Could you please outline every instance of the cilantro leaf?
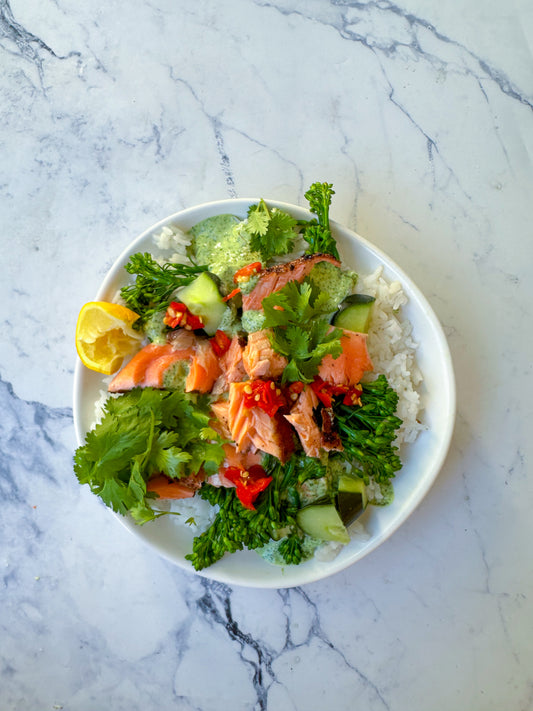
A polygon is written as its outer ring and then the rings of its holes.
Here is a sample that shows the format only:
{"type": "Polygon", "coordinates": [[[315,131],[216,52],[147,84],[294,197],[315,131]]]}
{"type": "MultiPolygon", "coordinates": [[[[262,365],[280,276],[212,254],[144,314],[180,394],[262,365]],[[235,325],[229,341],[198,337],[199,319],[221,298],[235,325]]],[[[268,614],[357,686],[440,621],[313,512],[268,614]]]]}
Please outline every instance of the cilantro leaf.
{"type": "Polygon", "coordinates": [[[324,317],[325,301],[322,294],[307,279],[300,283],[294,280],[289,282],[281,289],[265,298],[262,303],[265,315],[264,328],[271,329],[270,341],[273,349],[288,359],[288,364],[282,376],[283,382],[312,382],[324,357],[329,354],[336,359],[343,352],[340,340],[342,333],[340,329],[330,327],[328,320],[324,317]]]}
{"type": "Polygon", "coordinates": [[[201,467],[210,473],[217,470],[225,455],[220,438],[209,427],[209,409],[207,399],[174,391],[168,391],[146,388],[134,390],[107,401],[102,420],[86,436],[85,443],[77,449],[74,458],[74,471],[80,483],[86,484],[114,511],[123,515],[130,513],[139,524],[155,518],[161,514],[151,508],[150,503],[155,498],[146,491],[146,482],[156,471],[174,479],[197,474],[201,467]]]}
{"type": "Polygon", "coordinates": [[[287,213],[274,207],[269,208],[262,198],[258,204],[250,206],[244,228],[250,238],[250,246],[252,250],[260,253],[264,262],[275,256],[280,256],[289,253],[293,248],[296,234],[295,229],[297,221],[287,213]]]}

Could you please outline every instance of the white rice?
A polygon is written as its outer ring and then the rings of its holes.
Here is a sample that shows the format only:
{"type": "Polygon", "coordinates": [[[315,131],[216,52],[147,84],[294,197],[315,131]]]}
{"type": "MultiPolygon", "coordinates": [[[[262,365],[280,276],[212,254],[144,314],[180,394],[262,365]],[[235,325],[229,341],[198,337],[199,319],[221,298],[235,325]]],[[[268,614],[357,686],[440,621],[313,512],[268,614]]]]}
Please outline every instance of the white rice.
{"type": "Polygon", "coordinates": [[[178,227],[172,223],[163,227],[160,232],[154,235],[153,240],[157,248],[166,254],[159,257],[157,261],[161,263],[165,262],[182,263],[185,261],[187,247],[190,243],[190,237],[178,227]],[[171,252],[170,256],[167,252],[171,252]]]}
{"type": "Polygon", "coordinates": [[[362,292],[376,298],[373,308],[371,324],[368,335],[367,345],[374,367],[374,373],[384,373],[392,388],[400,395],[396,414],[403,421],[398,431],[396,444],[413,442],[420,431],[426,428],[417,420],[421,407],[420,398],[417,388],[422,381],[422,375],[416,363],[416,350],[418,345],[412,337],[412,324],[402,316],[401,307],[407,303],[407,298],[399,281],[389,282],[382,276],[384,268],[380,266],[371,274],[360,277],[359,287],[362,292]]]}

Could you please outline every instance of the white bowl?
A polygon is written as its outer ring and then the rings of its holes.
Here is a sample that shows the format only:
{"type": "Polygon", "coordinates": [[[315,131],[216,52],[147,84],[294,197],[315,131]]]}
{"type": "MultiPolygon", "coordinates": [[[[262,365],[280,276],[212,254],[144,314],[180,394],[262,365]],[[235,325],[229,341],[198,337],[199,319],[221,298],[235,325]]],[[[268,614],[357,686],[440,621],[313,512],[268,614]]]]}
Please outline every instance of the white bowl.
{"type": "MultiPolygon", "coordinates": [[[[423,422],[427,427],[406,450],[402,468],[393,480],[395,494],[394,501],[386,507],[368,507],[360,520],[368,533],[368,538],[355,537],[333,561],[321,562],[313,559],[297,566],[276,567],[268,563],[253,551],[244,551],[229,555],[198,574],[224,583],[261,588],[283,588],[301,585],[327,577],[350,566],[378,547],[402,524],[421,502],[436,478],[448,451],[455,419],[455,383],[449,348],[440,324],[430,305],[411,279],[387,256],[367,241],[350,230],[333,222],[332,227],[344,264],[360,273],[370,273],[380,265],[384,266],[383,276],[389,280],[399,280],[410,302],[402,310],[412,323],[414,339],[418,342],[417,361],[424,377],[421,395],[423,406],[423,422]]],[[[229,199],[205,204],[184,210],[166,218],[144,232],[125,249],[111,269],[96,296],[96,300],[112,300],[118,289],[127,282],[128,276],[124,268],[131,254],[140,251],[155,251],[153,236],[170,222],[185,231],[201,220],[219,214],[228,213],[244,217],[250,204],[258,203],[258,199],[229,199]]],[[[196,572],[184,556],[191,551],[194,534],[187,526],[176,524],[174,516],[165,516],[142,526],[135,525],[128,517],[116,516],[128,529],[168,559],[191,572],[196,572]]],[[[78,441],[81,445],[94,419],[94,407],[103,387],[103,377],[87,369],[78,360],[74,380],[74,424],[78,441]]],[[[313,217],[306,209],[277,201],[266,201],[289,212],[298,220],[313,217]]]]}

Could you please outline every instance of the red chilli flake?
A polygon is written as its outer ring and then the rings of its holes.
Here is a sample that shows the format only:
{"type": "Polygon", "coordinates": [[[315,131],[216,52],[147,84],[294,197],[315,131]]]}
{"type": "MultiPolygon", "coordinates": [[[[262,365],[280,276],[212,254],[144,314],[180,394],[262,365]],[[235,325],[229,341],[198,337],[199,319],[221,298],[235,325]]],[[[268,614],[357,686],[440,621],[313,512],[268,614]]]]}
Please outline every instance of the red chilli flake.
{"type": "Polygon", "coordinates": [[[222,470],[223,475],[236,486],[236,492],[237,496],[244,507],[251,510],[255,510],[253,504],[261,492],[267,488],[272,480],[272,476],[267,476],[265,470],[259,465],[253,465],[246,470],[233,466],[227,467],[222,470]]]}
{"type": "Polygon", "coordinates": [[[327,408],[332,407],[333,399],[344,394],[343,404],[351,406],[357,405],[361,405],[360,398],[362,390],[359,386],[336,385],[329,384],[316,376],[314,380],[311,384],[311,387],[322,404],[327,408]]]}
{"type": "Polygon", "coordinates": [[[204,324],[202,318],[191,313],[184,303],[172,301],[167,308],[163,321],[165,325],[173,329],[178,327],[182,327],[188,330],[196,330],[204,328],[204,324]]]}
{"type": "Polygon", "coordinates": [[[235,273],[233,279],[234,283],[238,284],[242,281],[248,281],[249,279],[260,271],[262,267],[261,262],[254,262],[243,267],[236,272],[235,273]]]}
{"type": "Polygon", "coordinates": [[[234,297],[241,292],[241,289],[237,287],[238,288],[233,289],[230,293],[223,297],[221,301],[226,302],[234,297]]]}
{"type": "Polygon", "coordinates": [[[221,356],[229,350],[231,343],[231,338],[229,338],[225,332],[221,330],[217,330],[214,336],[210,340],[211,346],[215,354],[219,357],[221,356]]]}
{"type": "Polygon", "coordinates": [[[272,418],[278,410],[286,404],[285,399],[280,389],[273,380],[255,380],[246,384],[244,388],[244,404],[247,408],[258,407],[265,411],[272,418]]]}

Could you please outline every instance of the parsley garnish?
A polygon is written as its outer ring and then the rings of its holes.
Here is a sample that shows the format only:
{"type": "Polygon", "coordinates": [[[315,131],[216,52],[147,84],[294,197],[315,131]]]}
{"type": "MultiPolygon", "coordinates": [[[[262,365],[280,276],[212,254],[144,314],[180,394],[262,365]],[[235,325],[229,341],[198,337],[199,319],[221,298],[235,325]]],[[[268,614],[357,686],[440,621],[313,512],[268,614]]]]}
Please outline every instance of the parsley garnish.
{"type": "Polygon", "coordinates": [[[173,293],[177,288],[187,285],[196,278],[197,274],[207,270],[207,266],[186,265],[175,263],[167,263],[161,265],[148,253],[136,253],[130,257],[129,263],[124,267],[128,273],[136,276],[135,283],[126,286],[121,289],[120,293],[129,308],[141,317],[134,324],[134,328],[141,329],[151,315],[155,312],[166,308],[173,293]]]}
{"type": "Polygon", "coordinates": [[[326,293],[321,293],[307,279],[300,283],[293,280],[289,282],[280,290],[263,299],[262,304],[265,316],[264,328],[272,328],[271,344],[274,350],[288,359],[288,364],[283,374],[282,382],[312,382],[324,357],[329,354],[336,358],[342,353],[342,347],[340,341],[342,330],[331,327],[324,316],[328,297],[326,293]]]}
{"type": "Polygon", "coordinates": [[[217,471],[225,455],[218,437],[209,425],[210,418],[208,405],[203,399],[181,393],[146,388],[133,390],[116,398],[109,398],[105,405],[103,419],[86,436],[85,444],[77,449],[74,458],[74,470],[81,484],[88,484],[93,492],[102,498],[105,504],[121,515],[131,514],[137,523],[144,523],[163,514],[152,509],[149,502],[155,500],[146,490],[146,482],[152,474],[162,473],[173,479],[197,474],[201,468],[210,473],[217,471]]]}
{"type": "Polygon", "coordinates": [[[259,203],[251,206],[248,211],[248,218],[244,228],[250,237],[250,246],[253,251],[259,252],[265,262],[275,256],[285,255],[291,251],[294,245],[296,220],[287,213],[274,207],[269,208],[262,198],[259,203]]]}

